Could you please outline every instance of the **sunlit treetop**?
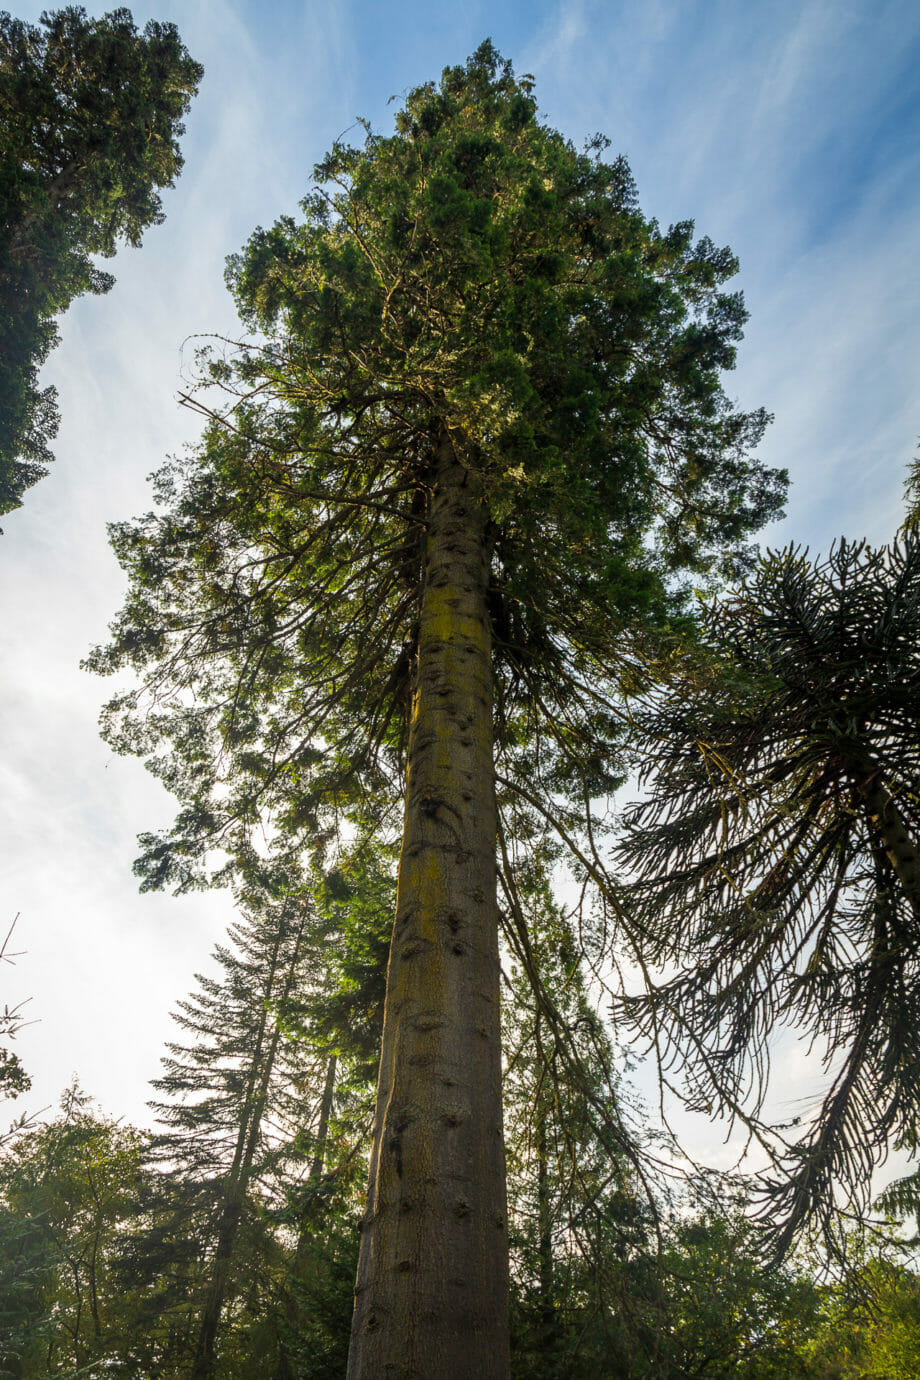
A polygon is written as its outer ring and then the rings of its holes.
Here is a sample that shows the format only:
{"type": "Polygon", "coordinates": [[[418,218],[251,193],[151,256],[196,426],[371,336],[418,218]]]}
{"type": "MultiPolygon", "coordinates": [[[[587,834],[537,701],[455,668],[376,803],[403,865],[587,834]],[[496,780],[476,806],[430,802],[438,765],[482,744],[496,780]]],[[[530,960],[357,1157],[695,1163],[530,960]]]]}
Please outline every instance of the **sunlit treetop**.
{"type": "Polygon", "coordinates": [[[720,387],[746,318],[740,295],[721,290],[736,269],[735,257],[682,223],[665,232],[641,214],[625,160],[604,161],[606,141],[595,138],[583,154],[540,120],[531,87],[485,42],[467,63],[410,93],[389,137],[370,132],[358,148],[337,143],[316,170],[317,187],[295,218],[257,232],[228,269],[229,282],[252,337],[211,362],[206,383],[223,391],[195,394],[210,420],[199,449],[158,476],[159,512],[115,529],[115,544],[132,584],[109,651],[93,658],[99,670],[129,664],[146,674],[153,712],[135,718],[136,696],[114,702],[108,721],[111,739],[124,750],[156,754],[166,739],[179,749],[158,767],[185,804],[172,844],[149,840],[147,879],[184,883],[205,836],[242,848],[247,826],[266,808],[295,836],[350,793],[398,789],[410,695],[432,478],[438,448],[448,443],[487,506],[497,765],[501,777],[580,801],[619,780],[617,686],[638,671],[632,640],[683,618],[685,586],[747,566],[749,535],[780,511],[786,475],[762,467],[750,454],[768,419],[733,408],[720,387]]]}

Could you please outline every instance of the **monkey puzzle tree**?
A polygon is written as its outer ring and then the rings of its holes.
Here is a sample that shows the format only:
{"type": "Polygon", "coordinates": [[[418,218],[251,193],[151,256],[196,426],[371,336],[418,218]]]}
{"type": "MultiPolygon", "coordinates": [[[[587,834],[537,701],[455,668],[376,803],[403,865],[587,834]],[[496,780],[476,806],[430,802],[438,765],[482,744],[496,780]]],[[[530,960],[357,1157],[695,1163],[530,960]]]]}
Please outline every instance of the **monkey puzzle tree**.
{"type": "Polygon", "coordinates": [[[395,918],[389,963],[375,1128],[349,1375],[506,1376],[507,1233],[501,1124],[496,783],[572,835],[574,814],[618,779],[618,679],[636,672],[629,640],[674,616],[681,602],[669,573],[736,566],[745,537],[779,509],[785,481],[749,458],[766,417],[734,411],[719,388],[745,317],[740,297],[720,292],[736,261],[683,223],[664,233],[640,213],[625,161],[603,162],[600,140],[583,155],[539,121],[530,88],[486,43],[463,65],[409,94],[393,135],[331,150],[304,216],[256,233],[229,273],[244,319],[263,335],[213,361],[210,378],[230,393],[226,409],[213,411],[199,451],[159,476],[160,513],[116,529],[114,541],[132,584],[110,648],[91,663],[104,670],[127,664],[145,673],[145,688],[110,705],[106,732],[119,749],[147,754],[184,803],[172,835],[146,840],[145,884],[194,884],[207,843],[244,859],[260,816],[291,849],[307,846],[343,807],[372,811],[380,800],[406,799],[395,918]]]}
{"type": "Polygon", "coordinates": [[[120,7],[98,20],[89,18],[83,8],[71,6],[42,16],[37,28],[0,11],[0,514],[19,507],[24,490],[44,474],[57,424],[54,388],[39,389],[37,373],[57,339],[56,318],[79,294],[107,292],[115,280],[92,264],[92,255],[112,256],[120,239],[137,246],[146,227],[163,220],[158,188],[172,186],[182,166],[177,139],[184,132],[181,122],[203,72],[182,46],[175,25],[152,21],[139,33],[128,10],[120,7]]]}
{"type": "Polygon", "coordinates": [[[849,1202],[867,1191],[872,1170],[897,1135],[915,1147],[920,1104],[920,759],[920,533],[886,549],[842,541],[820,562],[793,547],[764,560],[740,591],[708,612],[706,642],[716,657],[707,664],[690,665],[635,715],[650,779],[647,799],[630,813],[619,857],[636,874],[627,905],[631,940],[647,969],[660,962],[678,967],[672,978],[626,1006],[665,1060],[690,1072],[690,1096],[700,1106],[758,1118],[770,1064],[768,1040],[780,1022],[798,1029],[823,1048],[829,1085],[798,1141],[780,1140],[777,1154],[785,1172],[769,1185],[765,1207],[781,1249],[813,1214],[834,1228],[834,1185],[844,1184],[849,1202]]]}

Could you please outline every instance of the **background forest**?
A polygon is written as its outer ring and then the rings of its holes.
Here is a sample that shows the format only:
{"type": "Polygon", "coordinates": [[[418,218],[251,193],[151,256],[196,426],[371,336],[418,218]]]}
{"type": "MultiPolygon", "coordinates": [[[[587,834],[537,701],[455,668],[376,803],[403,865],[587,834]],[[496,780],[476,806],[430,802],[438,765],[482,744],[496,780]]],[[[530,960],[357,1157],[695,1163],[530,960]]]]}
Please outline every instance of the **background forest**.
{"type": "MultiPolygon", "coordinates": [[[[583,5],[488,16],[516,76],[465,15],[403,50],[381,26],[398,100],[395,137],[356,11],[278,12],[257,41],[244,8],[191,7],[174,29],[116,12],[107,31],[68,11],[82,50],[31,82],[42,40],[3,15],[2,427],[5,613],[10,894],[0,1076],[14,1116],[0,1159],[0,1371],[12,1375],[372,1375],[382,1362],[349,1342],[356,1270],[391,1192],[414,1212],[417,1100],[374,1116],[382,1027],[384,1071],[426,1065],[435,1007],[397,1027],[425,946],[426,867],[470,811],[496,878],[513,1376],[904,1376],[920,1371],[920,1295],[910,1242],[918,1189],[904,1176],[878,1198],[888,1151],[909,1176],[917,1138],[918,820],[918,489],[907,381],[915,286],[890,270],[918,195],[909,152],[917,114],[896,80],[919,37],[900,5],[866,17],[814,5],[747,16],[691,6],[610,18],[583,5]],[[428,648],[450,644],[435,591],[450,579],[458,516],[484,552],[483,605],[466,604],[459,644],[475,660],[480,617],[494,703],[487,771],[457,669],[430,680],[460,729],[441,776],[421,777],[428,648]],[[115,759],[87,746],[100,685],[61,674],[96,642],[88,667],[136,677],[102,719],[115,759]],[[615,55],[624,95],[585,97],[598,49],[615,55]],[[165,405],[183,332],[219,329],[182,347],[179,423],[165,405]],[[237,311],[200,285],[225,255],[237,311]],[[306,96],[290,56],[295,36],[310,41],[314,76],[306,96]],[[120,595],[101,530],[109,519],[128,594],[104,644],[120,595]],[[143,890],[175,889],[175,898],[128,899],[136,833],[143,890]],[[141,476],[155,466],[157,514],[125,521],[150,504],[141,476]],[[295,121],[310,128],[310,157],[290,150],[295,121]],[[756,539],[809,542],[758,558],[756,539]],[[746,317],[737,282],[756,315],[730,377],[746,317]],[[139,784],[130,754],[145,757],[157,783],[139,784]],[[399,870],[402,780],[412,779],[399,870]],[[292,96],[263,113],[264,82],[292,96]],[[738,269],[725,236],[754,268],[722,290],[738,269]],[[741,129],[760,160],[742,174],[741,129]],[[343,98],[374,120],[331,116],[343,98]],[[59,1110],[33,1111],[65,1082],[59,1110]],[[619,45],[644,56],[629,75],[619,45]]],[[[457,899],[445,915],[452,955],[480,952],[457,899]]],[[[468,1113],[454,1095],[430,1144],[463,1136],[468,1113]]],[[[461,999],[461,1025],[486,988],[461,999]]],[[[468,541],[465,590],[480,558],[468,541]]]]}

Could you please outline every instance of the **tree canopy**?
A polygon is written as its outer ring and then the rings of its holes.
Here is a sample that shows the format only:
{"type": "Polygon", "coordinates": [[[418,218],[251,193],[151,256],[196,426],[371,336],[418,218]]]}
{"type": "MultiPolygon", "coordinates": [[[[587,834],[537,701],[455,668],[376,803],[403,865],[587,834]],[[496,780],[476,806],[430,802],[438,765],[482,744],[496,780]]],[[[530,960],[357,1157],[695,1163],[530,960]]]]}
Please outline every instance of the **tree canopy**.
{"type": "Polygon", "coordinates": [[[747,567],[746,537],[779,511],[786,479],[750,457],[767,418],[733,409],[719,385],[746,319],[740,294],[720,291],[737,262],[684,222],[663,233],[640,212],[625,159],[603,162],[601,142],[582,154],[540,122],[529,87],[485,44],[469,62],[410,95],[391,138],[370,134],[359,149],[338,145],[316,170],[319,189],[303,203],[305,218],[258,231],[227,271],[244,321],[265,334],[212,361],[206,381],[231,394],[226,404],[198,395],[211,420],[199,451],[170,463],[156,479],[160,511],[112,530],[132,588],[111,642],[90,663],[104,672],[126,664],[146,672],[158,713],[132,720],[136,695],[113,701],[105,724],[116,746],[143,754],[170,740],[176,750],[150,763],[185,804],[170,845],[151,839],[142,869],[147,884],[193,885],[203,840],[243,851],[257,806],[302,841],[355,790],[401,790],[435,452],[446,435],[480,488],[486,513],[497,757],[501,773],[579,798],[585,784],[596,794],[615,779],[617,726],[601,687],[632,670],[625,630],[678,616],[684,600],[673,576],[747,567]],[[196,685],[196,706],[182,699],[196,685]]]}
{"type": "Polygon", "coordinates": [[[0,12],[0,426],[0,514],[20,506],[24,490],[44,474],[58,422],[54,387],[39,387],[38,372],[57,340],[56,319],[77,295],[107,292],[115,280],[93,263],[94,256],[112,257],[120,240],[137,246],[146,227],[164,219],[158,189],[172,186],[183,164],[178,142],[183,119],[203,71],[189,56],[174,25],[151,20],[140,33],[127,9],[119,8],[99,19],[90,19],[83,8],[72,6],[43,15],[37,27],[0,12]]]}

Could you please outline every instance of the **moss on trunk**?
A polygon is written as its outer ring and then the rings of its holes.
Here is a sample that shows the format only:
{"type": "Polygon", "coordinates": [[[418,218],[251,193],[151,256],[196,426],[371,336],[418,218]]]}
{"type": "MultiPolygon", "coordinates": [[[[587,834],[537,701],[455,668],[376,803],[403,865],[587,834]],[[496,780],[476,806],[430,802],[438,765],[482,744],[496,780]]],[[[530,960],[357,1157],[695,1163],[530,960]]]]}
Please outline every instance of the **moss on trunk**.
{"type": "Polygon", "coordinates": [[[427,540],[407,775],[406,806],[393,938],[389,963],[375,1132],[357,1283],[348,1380],[380,1380],[384,1376],[421,1380],[505,1380],[509,1372],[507,1307],[508,1255],[502,1120],[495,794],[492,736],[491,636],[487,608],[489,562],[488,517],[475,479],[457,459],[446,435],[438,448],[427,540]]]}

